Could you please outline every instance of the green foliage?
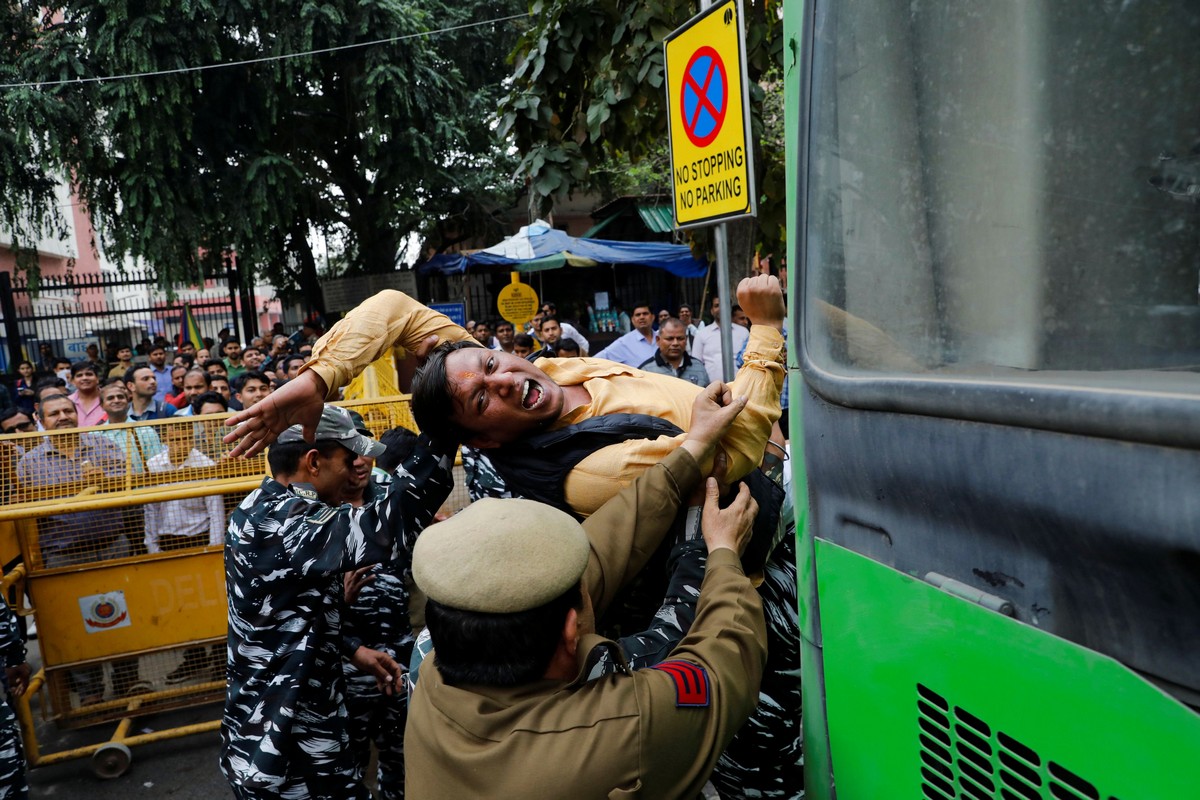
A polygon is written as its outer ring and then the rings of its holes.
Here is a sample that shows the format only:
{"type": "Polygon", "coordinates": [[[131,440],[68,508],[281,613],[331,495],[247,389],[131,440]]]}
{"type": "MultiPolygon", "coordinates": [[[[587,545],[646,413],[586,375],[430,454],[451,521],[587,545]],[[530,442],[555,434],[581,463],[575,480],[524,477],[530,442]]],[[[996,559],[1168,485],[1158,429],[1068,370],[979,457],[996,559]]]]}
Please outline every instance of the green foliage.
{"type": "MultiPolygon", "coordinates": [[[[8,90],[5,102],[0,103],[0,222],[11,235],[19,266],[24,267],[36,262],[35,245],[42,236],[61,238],[67,231],[66,218],[57,206],[60,201],[56,195],[57,178],[39,167],[35,154],[44,146],[37,130],[52,125],[73,124],[69,111],[31,89],[8,90]]],[[[37,43],[38,21],[34,15],[18,12],[18,8],[8,7],[0,12],[0,38],[13,53],[27,50],[37,43]]],[[[0,58],[0,83],[20,82],[22,76],[9,58],[0,58]]]]}
{"type": "Polygon", "coordinates": [[[316,267],[309,240],[316,231],[342,242],[347,273],[393,270],[401,244],[413,233],[439,240],[438,227],[451,220],[454,232],[495,231],[488,211],[513,199],[512,158],[499,148],[494,134],[498,75],[520,29],[511,22],[423,37],[429,31],[520,13],[512,0],[468,0],[462,2],[213,0],[145,4],[118,0],[71,0],[46,7],[27,2],[8,4],[0,14],[9,46],[0,57],[1,82],[43,81],[164,71],[335,48],[398,37],[400,41],[238,66],[106,81],[0,91],[0,224],[11,227],[24,218],[45,229],[54,216],[51,175],[71,174],[108,253],[142,256],[165,283],[193,279],[232,248],[242,264],[319,304],[316,267]]]}
{"type": "MultiPolygon", "coordinates": [[[[543,215],[574,190],[592,190],[607,196],[624,192],[631,183],[615,177],[648,159],[647,183],[657,184],[656,174],[666,175],[664,158],[667,129],[665,102],[663,38],[699,11],[695,3],[676,0],[535,0],[530,7],[534,22],[514,49],[511,89],[502,101],[500,134],[512,137],[523,156],[518,172],[529,179],[531,214],[543,215]]],[[[782,66],[782,22],[778,5],[761,0],[745,0],[748,76],[751,81],[751,122],[756,151],[760,195],[759,246],[777,251],[782,234],[785,199],[783,179],[783,122],[781,101],[773,107],[771,97],[782,97],[781,82],[769,77],[782,66]]]]}

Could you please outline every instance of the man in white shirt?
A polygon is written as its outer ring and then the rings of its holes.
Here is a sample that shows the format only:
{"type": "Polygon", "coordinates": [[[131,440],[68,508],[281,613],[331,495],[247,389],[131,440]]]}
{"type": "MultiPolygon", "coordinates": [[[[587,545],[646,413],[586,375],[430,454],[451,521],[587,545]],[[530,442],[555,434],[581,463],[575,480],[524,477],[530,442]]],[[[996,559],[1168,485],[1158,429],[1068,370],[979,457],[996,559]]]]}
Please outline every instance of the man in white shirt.
{"type": "Polygon", "coordinates": [[[678,307],[678,317],[685,326],[689,353],[690,353],[693,341],[700,328],[694,323],[693,316],[693,310],[690,304],[683,303],[678,307]]]}
{"type": "MultiPolygon", "coordinates": [[[[225,517],[222,498],[219,494],[146,504],[144,508],[145,520],[145,544],[148,553],[189,548],[220,545],[224,543],[225,517]]],[[[159,429],[166,441],[166,449],[146,461],[146,468],[149,473],[177,473],[192,468],[198,469],[216,466],[213,460],[194,447],[193,426],[189,424],[163,426],[159,429]]]]}
{"type": "MultiPolygon", "coordinates": [[[[561,330],[561,339],[569,339],[577,343],[583,356],[588,356],[590,349],[589,341],[571,324],[563,321],[559,317],[559,323],[561,330]]],[[[543,320],[547,316],[552,316],[558,319],[558,314],[555,304],[551,303],[543,303],[541,309],[543,320]]]]}
{"type": "MultiPolygon", "coordinates": [[[[220,494],[209,495],[145,504],[144,509],[144,540],[146,551],[152,553],[223,545],[226,525],[223,498],[220,494]]],[[[147,471],[151,473],[182,473],[178,476],[183,480],[194,479],[187,471],[215,466],[215,462],[194,446],[193,423],[160,426],[166,446],[162,452],[146,461],[147,471]]],[[[220,647],[214,646],[211,652],[205,647],[192,647],[185,651],[182,663],[167,675],[165,681],[169,686],[195,680],[224,680],[225,659],[220,647]]]]}
{"type": "MultiPolygon", "coordinates": [[[[719,320],[720,298],[714,295],[712,303],[713,322],[701,329],[694,337],[691,352],[692,357],[702,362],[709,377],[714,380],[724,380],[721,334],[719,320]]],[[[736,355],[745,345],[749,338],[749,330],[741,325],[731,324],[732,353],[736,355]]]]}
{"type": "Polygon", "coordinates": [[[639,304],[634,307],[632,318],[633,330],[623,335],[597,354],[595,358],[605,358],[635,367],[652,358],[658,350],[656,333],[653,328],[654,318],[653,312],[648,304],[639,304]]]}
{"type": "Polygon", "coordinates": [[[495,331],[495,337],[496,345],[493,349],[500,350],[507,353],[512,353],[514,348],[514,343],[515,331],[513,323],[505,320],[501,320],[496,324],[495,331]]]}

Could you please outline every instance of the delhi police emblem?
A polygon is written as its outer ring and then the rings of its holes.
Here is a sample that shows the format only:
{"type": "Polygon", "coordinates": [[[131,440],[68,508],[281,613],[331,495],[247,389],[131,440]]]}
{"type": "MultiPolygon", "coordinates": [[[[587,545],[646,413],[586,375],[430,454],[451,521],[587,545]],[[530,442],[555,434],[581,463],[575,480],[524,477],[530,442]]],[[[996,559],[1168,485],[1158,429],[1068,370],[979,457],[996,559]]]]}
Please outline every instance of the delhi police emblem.
{"type": "Polygon", "coordinates": [[[122,590],[78,598],[85,629],[89,634],[129,626],[131,622],[128,608],[122,590]]]}

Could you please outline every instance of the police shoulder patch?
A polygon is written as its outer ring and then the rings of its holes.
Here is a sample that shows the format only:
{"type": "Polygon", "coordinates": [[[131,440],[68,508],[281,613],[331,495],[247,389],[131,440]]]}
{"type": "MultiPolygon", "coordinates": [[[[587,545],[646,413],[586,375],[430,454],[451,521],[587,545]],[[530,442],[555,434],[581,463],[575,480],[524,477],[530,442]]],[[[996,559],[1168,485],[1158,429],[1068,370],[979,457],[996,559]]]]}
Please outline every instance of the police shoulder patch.
{"type": "Polygon", "coordinates": [[[313,514],[305,518],[307,522],[318,525],[322,525],[330,521],[337,513],[337,509],[331,506],[325,506],[313,514]]]}
{"type": "Polygon", "coordinates": [[[310,500],[314,500],[318,499],[318,495],[314,487],[310,484],[292,483],[289,487],[296,495],[302,498],[310,500]]]}
{"type": "Polygon", "coordinates": [[[701,666],[681,660],[661,662],[652,668],[666,673],[676,685],[676,707],[708,707],[710,703],[709,683],[706,670],[701,666]]]}

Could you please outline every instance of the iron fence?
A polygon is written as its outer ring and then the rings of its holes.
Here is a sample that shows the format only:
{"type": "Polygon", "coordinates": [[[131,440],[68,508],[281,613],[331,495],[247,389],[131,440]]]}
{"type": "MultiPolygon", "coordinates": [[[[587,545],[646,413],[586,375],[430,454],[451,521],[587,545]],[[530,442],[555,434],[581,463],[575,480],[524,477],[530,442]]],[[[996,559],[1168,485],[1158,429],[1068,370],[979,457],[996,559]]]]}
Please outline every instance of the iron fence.
{"type": "Polygon", "coordinates": [[[42,278],[35,289],[22,277],[0,271],[0,313],[2,317],[3,345],[0,349],[0,371],[13,373],[17,362],[25,358],[38,365],[46,353],[76,361],[87,357],[87,345],[96,344],[101,359],[114,360],[118,347],[137,347],[161,336],[173,344],[180,329],[185,304],[190,307],[203,335],[215,339],[222,328],[236,329],[238,310],[233,280],[224,285],[225,277],[208,279],[203,286],[179,287],[169,299],[151,275],[138,272],[42,278]]]}

